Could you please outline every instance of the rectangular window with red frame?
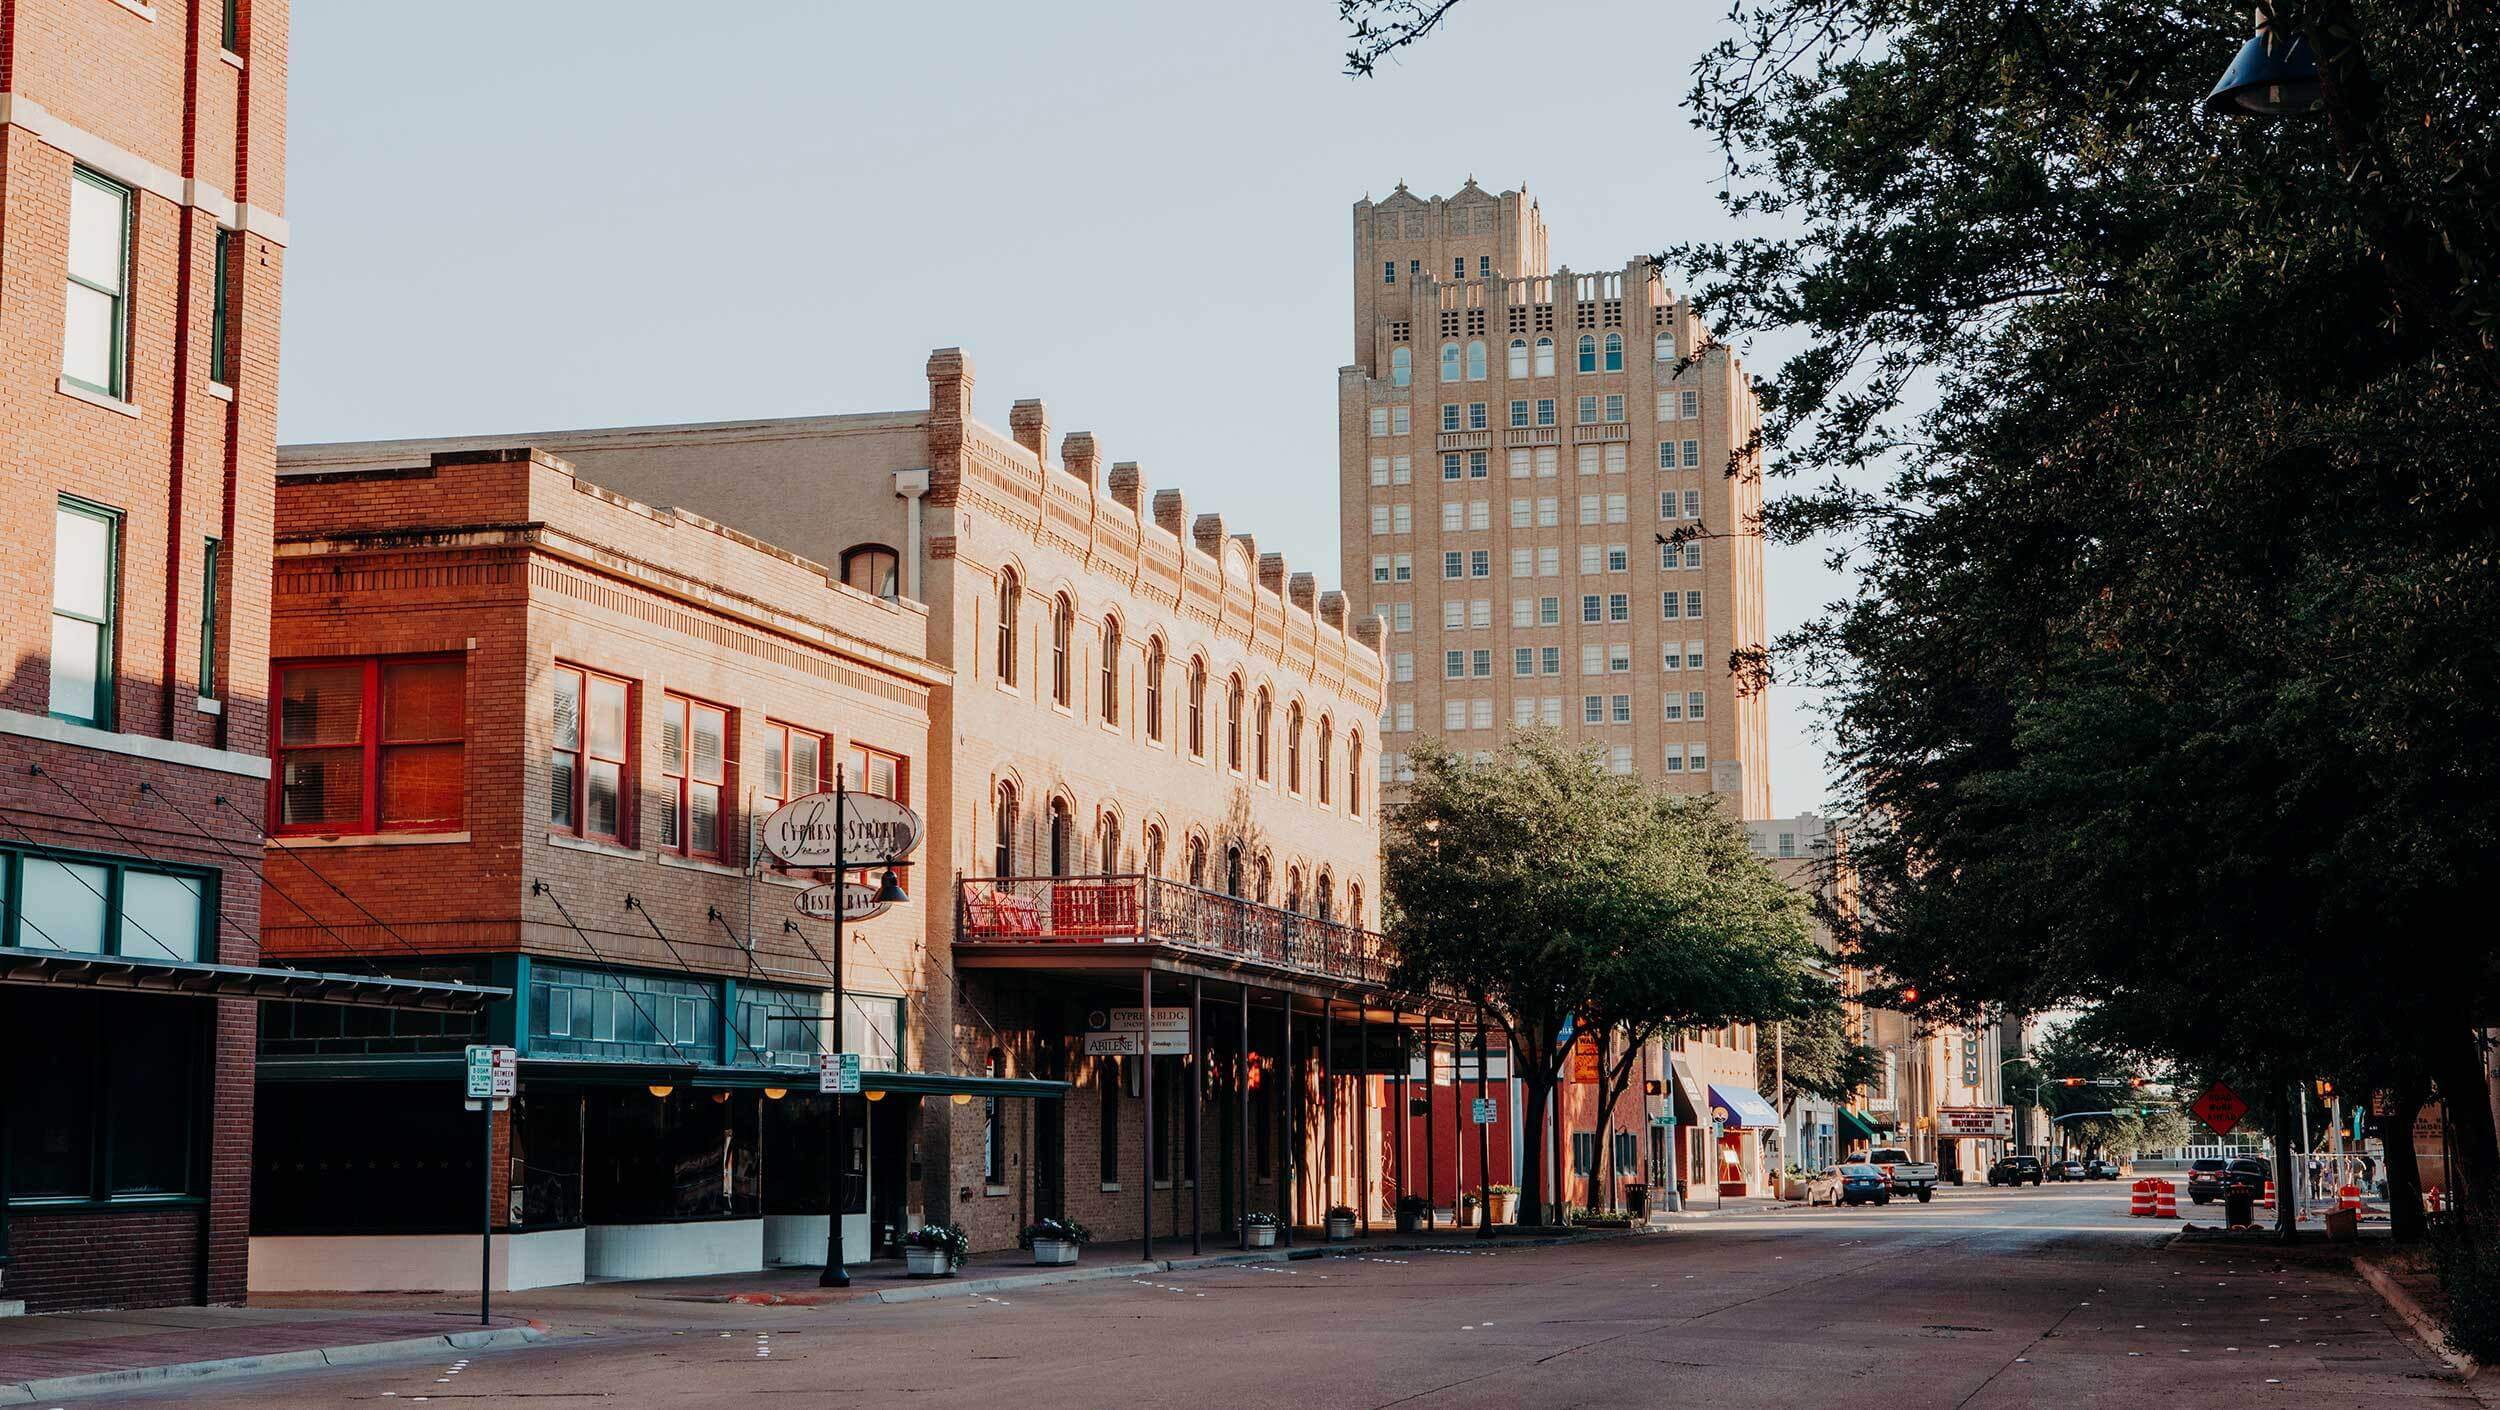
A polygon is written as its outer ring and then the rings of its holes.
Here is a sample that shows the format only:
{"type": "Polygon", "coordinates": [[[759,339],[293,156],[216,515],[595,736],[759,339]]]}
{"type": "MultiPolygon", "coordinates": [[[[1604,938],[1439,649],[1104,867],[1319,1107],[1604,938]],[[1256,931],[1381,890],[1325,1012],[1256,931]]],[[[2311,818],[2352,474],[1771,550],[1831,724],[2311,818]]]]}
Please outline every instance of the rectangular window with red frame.
{"type": "Polygon", "coordinates": [[[664,848],[692,858],[726,860],[728,837],[723,825],[722,804],[727,782],[729,711],[672,693],[663,698],[661,756],[663,818],[661,844],[664,848]]]}
{"type": "Polygon", "coordinates": [[[553,744],[551,756],[549,822],[555,827],[586,838],[629,844],[632,818],[631,717],[632,686],[627,681],[560,664],[553,672],[553,744]]]}
{"type": "Polygon", "coordinates": [[[854,745],[849,751],[844,767],[845,788],[903,802],[908,802],[908,762],[906,757],[862,745],[854,745]]]}
{"type": "Polygon", "coordinates": [[[456,830],[465,818],[465,664],[457,657],[392,658],[370,657],[280,663],[274,690],[279,702],[275,794],[276,831],[282,834],[360,834],[456,830]]]}
{"type": "Polygon", "coordinates": [[[776,722],[768,722],[763,731],[760,775],[749,775],[759,788],[759,806],[766,814],[792,799],[829,789],[831,754],[824,735],[776,722]]]}

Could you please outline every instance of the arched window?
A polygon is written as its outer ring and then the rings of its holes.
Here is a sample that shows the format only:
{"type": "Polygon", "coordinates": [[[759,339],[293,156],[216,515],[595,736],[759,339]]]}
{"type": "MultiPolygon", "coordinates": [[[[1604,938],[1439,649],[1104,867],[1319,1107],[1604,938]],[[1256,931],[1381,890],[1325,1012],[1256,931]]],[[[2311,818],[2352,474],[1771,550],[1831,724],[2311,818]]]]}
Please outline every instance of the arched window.
{"type": "Polygon", "coordinates": [[[1362,812],[1362,742],[1359,732],[1349,732],[1345,799],[1348,816],[1360,817],[1362,812]]]}
{"type": "Polygon", "coordinates": [[[1515,338],[1510,341],[1507,351],[1507,375],[1513,379],[1526,379],[1529,375],[1529,346],[1524,338],[1515,338]]]}
{"type": "Polygon", "coordinates": [[[1597,342],[1594,335],[1584,334],[1578,339],[1577,350],[1577,371],[1584,373],[1591,373],[1598,370],[1597,342]]]}
{"type": "Polygon", "coordinates": [[[1072,811],[1065,799],[1054,797],[1050,802],[1048,816],[1048,832],[1049,874],[1053,876],[1070,876],[1082,860],[1076,853],[1072,811]]]}
{"type": "Polygon", "coordinates": [[[1225,857],[1225,893],[1235,897],[1243,896],[1243,882],[1242,853],[1239,845],[1227,846],[1225,857]]]}
{"type": "Polygon", "coordinates": [[[846,549],[841,556],[841,577],[845,585],[888,599],[899,597],[899,557],[895,550],[883,544],[863,544],[846,549]]]}
{"type": "Polygon", "coordinates": [[[1256,859],[1253,871],[1254,890],[1251,897],[1260,905],[1271,904],[1272,886],[1272,866],[1269,858],[1263,855],[1256,859]]]}
{"type": "Polygon", "coordinates": [[[1298,915],[1302,912],[1303,892],[1302,874],[1299,867],[1289,867],[1287,874],[1287,887],[1285,897],[1285,909],[1298,915]]]}
{"type": "Polygon", "coordinates": [[[1002,572],[999,578],[997,612],[998,617],[997,672],[1001,683],[1012,687],[1018,683],[1017,664],[1018,614],[1021,596],[1021,585],[1015,572],[1010,569],[1002,572]]]}
{"type": "Polygon", "coordinates": [[[1302,790],[1302,732],[1303,717],[1300,705],[1296,701],[1287,711],[1284,743],[1286,784],[1287,791],[1298,795],[1302,790]]]}
{"type": "Polygon", "coordinates": [[[1121,666],[1120,654],[1122,634],[1117,618],[1106,616],[1102,630],[1099,682],[1099,708],[1103,724],[1117,726],[1120,721],[1119,675],[1121,666]]]}
{"type": "Polygon", "coordinates": [[[1236,773],[1243,768],[1243,725],[1244,691],[1241,679],[1236,675],[1228,679],[1226,703],[1226,767],[1236,773]]]}
{"type": "Polygon", "coordinates": [[[1004,877],[1016,875],[1015,849],[1018,820],[1018,801],[1015,786],[1008,782],[1001,782],[996,789],[993,875],[1004,877]]]}
{"type": "Polygon", "coordinates": [[[1187,713],[1186,744],[1192,757],[1204,758],[1206,751],[1204,732],[1207,676],[1204,662],[1194,659],[1189,666],[1186,708],[1187,713]]]}
{"type": "Polygon", "coordinates": [[[1624,341],[1620,332],[1609,332],[1604,338],[1604,371],[1622,371],[1624,364],[1624,341]]]}
{"type": "Polygon", "coordinates": [[[1670,362],[1675,360],[1675,342],[1672,330],[1662,329],[1655,335],[1654,346],[1654,360],[1660,362],[1670,362]]]}
{"type": "Polygon", "coordinates": [[[1315,911],[1318,919],[1325,923],[1333,920],[1333,880],[1329,871],[1322,869],[1317,876],[1315,895],[1315,911]]]}
{"type": "Polygon", "coordinates": [[[1122,833],[1120,820],[1116,812],[1105,809],[1100,820],[1098,842],[1100,872],[1107,877],[1119,874],[1122,833]]]}
{"type": "Polygon", "coordinates": [[[1550,377],[1555,375],[1555,347],[1552,337],[1539,337],[1536,341],[1534,350],[1535,362],[1534,375],[1538,377],[1550,377]]]}
{"type": "Polygon", "coordinates": [[[1390,361],[1393,387],[1405,387],[1412,384],[1412,346],[1402,344],[1393,348],[1390,361]]]}
{"type": "Polygon", "coordinates": [[[1349,881],[1347,888],[1347,924],[1359,929],[1364,926],[1363,895],[1360,883],[1349,881]]]}
{"type": "Polygon", "coordinates": [[[1052,633],[1052,696],[1054,703],[1065,707],[1071,703],[1072,687],[1072,636],[1074,609],[1070,599],[1063,594],[1053,598],[1052,633]]]}
{"type": "Polygon", "coordinates": [[[1318,801],[1323,806],[1330,804],[1332,793],[1331,770],[1331,755],[1333,740],[1333,721],[1323,718],[1319,726],[1317,745],[1316,766],[1318,801]]]}
{"type": "Polygon", "coordinates": [[[1255,776],[1261,783],[1269,780],[1271,772],[1272,701],[1266,687],[1262,687],[1258,693],[1254,719],[1255,735],[1254,746],[1255,776]]]}
{"type": "Polygon", "coordinates": [[[1207,882],[1207,851],[1204,839],[1192,836],[1187,843],[1187,883],[1194,888],[1204,889],[1207,882]]]}
{"type": "Polygon", "coordinates": [[[1462,379],[1462,354],[1460,345],[1454,341],[1442,345],[1440,357],[1440,380],[1445,383],[1455,383],[1462,379]]]}
{"type": "Polygon", "coordinates": [[[1160,877],[1164,867],[1165,840],[1163,830],[1158,826],[1148,825],[1144,837],[1143,869],[1148,876],[1160,877]]]}
{"type": "Polygon", "coordinates": [[[1472,340],[1467,344],[1466,355],[1467,381],[1481,381],[1486,379],[1488,374],[1486,344],[1481,340],[1472,340]]]}
{"type": "Polygon", "coordinates": [[[1144,688],[1146,736],[1152,742],[1161,742],[1163,738],[1163,678],[1166,661],[1164,644],[1159,637],[1150,638],[1146,654],[1144,688]]]}

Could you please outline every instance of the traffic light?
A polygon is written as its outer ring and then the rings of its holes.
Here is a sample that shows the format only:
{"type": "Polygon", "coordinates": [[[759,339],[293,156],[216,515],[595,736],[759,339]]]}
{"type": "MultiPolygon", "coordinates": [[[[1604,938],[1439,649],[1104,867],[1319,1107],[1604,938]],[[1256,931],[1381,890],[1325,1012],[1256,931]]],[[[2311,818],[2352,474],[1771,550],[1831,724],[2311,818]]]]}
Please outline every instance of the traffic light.
{"type": "Polygon", "coordinates": [[[1664,1095],[1665,1087],[1661,1079],[1644,1079],[1643,1090],[1645,1096],[1659,1096],[1664,1095]]]}
{"type": "Polygon", "coordinates": [[[2129,1079],[2129,1084],[2132,1088],[2140,1090],[2148,1085],[2148,1080],[2140,1075],[2129,1079]]]}
{"type": "Polygon", "coordinates": [[[1901,995],[1903,1002],[1914,1003],[1918,1000],[1919,992],[1915,986],[1904,988],[1901,995]]]}
{"type": "Polygon", "coordinates": [[[2061,1085],[2070,1088],[2077,1088],[2085,1085],[2086,1079],[2072,1076],[2058,1079],[2061,1085]]]}
{"type": "Polygon", "coordinates": [[[2318,1096],[2323,1100],[2332,1100],[2334,1093],[2332,1082],[2322,1079],[2315,1082],[2315,1088],[2318,1096]]]}

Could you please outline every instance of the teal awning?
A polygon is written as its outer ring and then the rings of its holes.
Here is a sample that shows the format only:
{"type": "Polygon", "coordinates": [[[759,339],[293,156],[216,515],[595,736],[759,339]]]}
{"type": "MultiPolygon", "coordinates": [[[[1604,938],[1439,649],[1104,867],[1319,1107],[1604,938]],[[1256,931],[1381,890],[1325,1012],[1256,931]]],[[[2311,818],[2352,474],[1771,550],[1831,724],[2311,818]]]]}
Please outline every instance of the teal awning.
{"type": "MultiPolygon", "coordinates": [[[[760,1089],[770,1087],[813,1092],[817,1081],[815,1068],[769,1068],[523,1057],[517,1066],[524,1090],[533,1081],[603,1085],[648,1085],[662,1082],[694,1088],[760,1089]]],[[[456,1088],[464,1077],[464,1061],[456,1054],[318,1057],[262,1056],[257,1065],[259,1079],[273,1082],[441,1082],[456,1088]]],[[[868,1070],[861,1074],[865,1090],[916,1095],[955,1095],[1060,1099],[1072,1085],[1063,1081],[918,1072],[868,1070]]]]}
{"type": "Polygon", "coordinates": [[[1856,1110],[1844,1107],[1837,1110],[1839,1131],[1844,1141],[1861,1140],[1872,1142],[1881,1139],[1887,1127],[1879,1125],[1869,1116],[1856,1110]]]}

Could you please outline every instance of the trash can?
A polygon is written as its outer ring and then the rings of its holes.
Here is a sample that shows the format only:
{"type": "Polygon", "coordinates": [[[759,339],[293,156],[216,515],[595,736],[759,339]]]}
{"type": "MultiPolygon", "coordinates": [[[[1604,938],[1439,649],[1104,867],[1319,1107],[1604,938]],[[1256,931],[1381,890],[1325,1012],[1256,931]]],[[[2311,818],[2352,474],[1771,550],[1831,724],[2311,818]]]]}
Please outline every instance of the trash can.
{"type": "Polygon", "coordinates": [[[1635,1221],[1645,1220],[1649,1213],[1649,1186],[1642,1182],[1626,1182],[1624,1191],[1628,1216],[1635,1221]]]}
{"type": "Polygon", "coordinates": [[[2235,1183],[2226,1190],[2223,1199],[2226,1225],[2233,1227],[2254,1226],[2255,1196],[2245,1186],[2235,1183]]]}

